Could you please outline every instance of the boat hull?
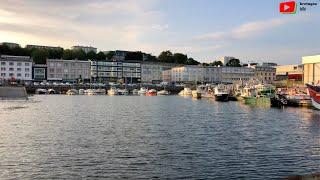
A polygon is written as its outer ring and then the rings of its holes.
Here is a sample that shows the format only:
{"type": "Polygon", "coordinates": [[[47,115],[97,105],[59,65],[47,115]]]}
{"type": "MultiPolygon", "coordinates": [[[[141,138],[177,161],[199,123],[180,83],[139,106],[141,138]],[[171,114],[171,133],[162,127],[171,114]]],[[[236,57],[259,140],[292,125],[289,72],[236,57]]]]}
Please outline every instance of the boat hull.
{"type": "Polygon", "coordinates": [[[229,95],[227,94],[215,94],[215,100],[217,101],[224,102],[229,101],[229,95]]]}
{"type": "Polygon", "coordinates": [[[313,107],[314,107],[319,110],[320,110],[320,88],[312,85],[307,84],[308,89],[311,99],[313,107]]]}

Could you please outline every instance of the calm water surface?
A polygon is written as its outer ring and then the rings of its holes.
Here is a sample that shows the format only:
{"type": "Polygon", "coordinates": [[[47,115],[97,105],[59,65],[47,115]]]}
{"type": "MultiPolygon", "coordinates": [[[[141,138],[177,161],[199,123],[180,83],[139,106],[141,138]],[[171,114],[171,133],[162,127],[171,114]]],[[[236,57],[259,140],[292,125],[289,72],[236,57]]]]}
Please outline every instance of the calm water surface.
{"type": "Polygon", "coordinates": [[[167,179],[279,179],[290,175],[315,173],[320,171],[320,111],[300,108],[289,108],[283,109],[250,107],[237,102],[220,103],[212,100],[195,100],[178,96],[156,97],[144,97],[136,96],[120,97],[98,96],[34,96],[34,102],[0,102],[0,179],[96,179],[100,178],[107,179],[167,179]]]}

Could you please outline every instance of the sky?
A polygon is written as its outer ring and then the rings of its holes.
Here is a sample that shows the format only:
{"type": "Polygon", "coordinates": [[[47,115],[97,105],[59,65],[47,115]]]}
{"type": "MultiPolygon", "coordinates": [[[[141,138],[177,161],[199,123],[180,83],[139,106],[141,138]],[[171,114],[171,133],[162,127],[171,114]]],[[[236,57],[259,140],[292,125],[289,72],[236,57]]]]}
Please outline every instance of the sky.
{"type": "Polygon", "coordinates": [[[201,62],[211,62],[222,56],[232,56],[240,59],[243,63],[252,62],[275,62],[279,64],[296,64],[301,63],[301,56],[320,54],[320,0],[304,0],[308,2],[317,2],[318,6],[308,7],[305,12],[299,11],[295,14],[279,14],[279,0],[239,0],[235,1],[215,0],[88,0],[0,0],[0,42],[15,42],[22,45],[31,44],[58,46],[69,48],[74,45],[94,46],[103,51],[112,50],[121,50],[142,51],[156,55],[165,50],[183,53],[201,62]]]}

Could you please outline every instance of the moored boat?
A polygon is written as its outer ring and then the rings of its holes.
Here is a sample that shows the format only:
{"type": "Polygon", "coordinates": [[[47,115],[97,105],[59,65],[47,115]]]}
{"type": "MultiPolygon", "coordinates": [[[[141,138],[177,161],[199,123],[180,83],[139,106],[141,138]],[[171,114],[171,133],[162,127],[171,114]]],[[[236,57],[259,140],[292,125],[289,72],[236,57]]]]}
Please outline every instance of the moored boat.
{"type": "Polygon", "coordinates": [[[66,93],[66,95],[77,95],[78,93],[79,92],[75,89],[69,89],[66,93]]]}
{"type": "Polygon", "coordinates": [[[169,95],[169,92],[166,90],[160,90],[162,91],[158,91],[157,94],[158,95],[169,95]]]}
{"type": "Polygon", "coordinates": [[[319,110],[320,110],[320,87],[316,85],[306,84],[306,85],[308,89],[308,91],[310,95],[313,107],[314,107],[319,110]]]}
{"type": "Polygon", "coordinates": [[[229,93],[225,87],[221,85],[219,85],[215,87],[214,92],[215,99],[216,101],[220,101],[225,102],[229,100],[228,97],[229,99],[229,93]]]}
{"type": "Polygon", "coordinates": [[[148,96],[156,96],[157,95],[157,91],[155,89],[151,89],[147,91],[146,94],[148,96]]]}
{"type": "Polygon", "coordinates": [[[192,94],[192,90],[189,88],[184,88],[183,90],[179,92],[179,95],[182,96],[191,96],[192,94]]]}
{"type": "Polygon", "coordinates": [[[107,91],[108,95],[113,96],[114,95],[118,95],[118,90],[114,87],[112,87],[107,91]]]}
{"type": "Polygon", "coordinates": [[[85,92],[86,95],[91,96],[96,95],[96,93],[94,89],[87,89],[85,92]]]}
{"type": "Polygon", "coordinates": [[[139,95],[146,95],[147,91],[147,89],[143,87],[142,86],[138,92],[139,95]]]}
{"type": "Polygon", "coordinates": [[[193,98],[200,99],[201,97],[201,92],[200,92],[197,90],[193,90],[192,92],[192,96],[193,98]]]}
{"type": "Polygon", "coordinates": [[[118,95],[129,95],[129,91],[126,89],[118,89],[118,95]]]}
{"type": "Polygon", "coordinates": [[[132,92],[133,95],[138,95],[139,90],[137,89],[133,89],[132,92]]]}

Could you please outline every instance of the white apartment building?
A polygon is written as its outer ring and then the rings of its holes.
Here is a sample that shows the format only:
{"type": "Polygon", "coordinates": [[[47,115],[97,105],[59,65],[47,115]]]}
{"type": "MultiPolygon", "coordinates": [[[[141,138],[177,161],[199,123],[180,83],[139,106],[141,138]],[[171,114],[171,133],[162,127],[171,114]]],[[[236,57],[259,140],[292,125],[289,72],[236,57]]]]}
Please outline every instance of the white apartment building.
{"type": "Polygon", "coordinates": [[[217,60],[222,62],[224,66],[232,59],[235,59],[235,57],[229,56],[222,56],[218,58],[219,59],[217,60]]]}
{"type": "Polygon", "coordinates": [[[176,67],[171,69],[171,72],[165,71],[163,73],[163,77],[167,80],[171,80],[171,82],[181,82],[190,83],[194,82],[215,83],[233,83],[238,82],[240,81],[245,82],[249,80],[254,77],[254,73],[255,73],[254,69],[246,67],[230,67],[222,66],[224,67],[196,66],[184,66],[180,67],[176,67]],[[170,73],[171,77],[171,78],[167,77],[170,73]]]}
{"type": "Polygon", "coordinates": [[[204,82],[205,80],[205,74],[206,70],[203,66],[191,65],[187,65],[189,66],[184,66],[172,68],[171,77],[171,81],[174,82],[191,82],[189,83],[196,82],[204,82]]]}
{"type": "Polygon", "coordinates": [[[71,60],[51,59],[47,59],[47,79],[50,81],[75,81],[79,79],[81,79],[84,81],[89,81],[90,79],[90,66],[91,66],[89,61],[71,60]]]}
{"type": "Polygon", "coordinates": [[[166,63],[152,62],[145,62],[145,61],[141,63],[141,82],[146,83],[159,82],[163,81],[163,76],[162,72],[170,69],[179,65],[179,64],[166,63]]]}
{"type": "Polygon", "coordinates": [[[87,53],[91,51],[95,52],[96,54],[97,52],[97,48],[90,46],[73,46],[72,49],[75,50],[82,50],[86,53],[87,53]]]}
{"type": "Polygon", "coordinates": [[[32,59],[28,56],[13,56],[1,55],[0,62],[0,79],[5,80],[11,79],[13,78],[17,80],[27,81],[31,81],[32,79],[32,59]]]}
{"type": "Polygon", "coordinates": [[[254,77],[255,73],[254,69],[246,67],[232,67],[225,66],[221,67],[217,67],[221,69],[219,72],[219,80],[224,83],[235,83],[240,81],[245,82],[249,80],[254,77]]]}

